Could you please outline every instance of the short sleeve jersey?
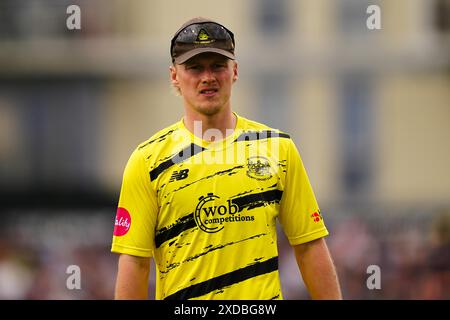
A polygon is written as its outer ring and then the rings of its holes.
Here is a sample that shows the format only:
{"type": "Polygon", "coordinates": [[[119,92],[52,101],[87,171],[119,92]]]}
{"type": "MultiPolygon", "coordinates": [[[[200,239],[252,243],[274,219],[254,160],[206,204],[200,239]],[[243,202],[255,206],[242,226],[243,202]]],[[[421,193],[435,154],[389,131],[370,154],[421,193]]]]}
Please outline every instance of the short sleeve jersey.
{"type": "Polygon", "coordinates": [[[181,120],[177,123],[160,131],[134,150],[125,168],[115,223],[111,251],[142,257],[153,257],[156,265],[156,299],[247,299],[251,300],[282,299],[278,268],[277,231],[276,224],[277,218],[291,245],[301,244],[329,235],[325,225],[298,150],[289,135],[256,122],[237,115],[236,129],[222,140],[218,130],[205,131],[205,135],[215,136],[217,142],[208,142],[189,131],[181,120]]]}

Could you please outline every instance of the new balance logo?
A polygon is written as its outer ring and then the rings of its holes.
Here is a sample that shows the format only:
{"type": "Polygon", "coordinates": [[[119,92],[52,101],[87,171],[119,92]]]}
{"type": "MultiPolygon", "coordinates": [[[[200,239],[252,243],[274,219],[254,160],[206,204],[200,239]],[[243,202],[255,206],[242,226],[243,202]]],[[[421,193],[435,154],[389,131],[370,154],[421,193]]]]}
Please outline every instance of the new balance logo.
{"type": "Polygon", "coordinates": [[[183,169],[185,170],[175,171],[173,172],[171,177],[169,181],[169,183],[174,181],[177,180],[182,180],[187,178],[188,176],[189,169],[183,169]]]}

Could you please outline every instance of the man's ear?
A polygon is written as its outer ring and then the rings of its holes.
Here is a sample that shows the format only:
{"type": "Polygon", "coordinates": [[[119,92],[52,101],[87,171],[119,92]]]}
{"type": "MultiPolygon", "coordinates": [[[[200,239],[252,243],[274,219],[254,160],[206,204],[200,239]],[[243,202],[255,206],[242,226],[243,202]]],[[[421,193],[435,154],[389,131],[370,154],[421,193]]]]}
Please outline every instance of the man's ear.
{"type": "Polygon", "coordinates": [[[233,61],[233,82],[235,82],[238,78],[238,65],[236,61],[233,61]]]}
{"type": "Polygon", "coordinates": [[[173,65],[169,67],[170,77],[171,82],[173,86],[178,87],[179,85],[178,77],[176,67],[173,65]]]}

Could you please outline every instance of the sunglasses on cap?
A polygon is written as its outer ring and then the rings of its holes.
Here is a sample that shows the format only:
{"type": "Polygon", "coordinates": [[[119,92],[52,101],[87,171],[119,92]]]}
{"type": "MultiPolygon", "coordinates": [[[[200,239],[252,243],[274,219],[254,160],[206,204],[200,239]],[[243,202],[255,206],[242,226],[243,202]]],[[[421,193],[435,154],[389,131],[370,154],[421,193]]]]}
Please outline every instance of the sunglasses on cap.
{"type": "Polygon", "coordinates": [[[175,34],[171,41],[171,51],[172,61],[176,61],[180,56],[192,50],[202,48],[214,48],[234,54],[234,50],[235,42],[233,33],[225,27],[215,22],[201,22],[188,25],[175,34]]]}

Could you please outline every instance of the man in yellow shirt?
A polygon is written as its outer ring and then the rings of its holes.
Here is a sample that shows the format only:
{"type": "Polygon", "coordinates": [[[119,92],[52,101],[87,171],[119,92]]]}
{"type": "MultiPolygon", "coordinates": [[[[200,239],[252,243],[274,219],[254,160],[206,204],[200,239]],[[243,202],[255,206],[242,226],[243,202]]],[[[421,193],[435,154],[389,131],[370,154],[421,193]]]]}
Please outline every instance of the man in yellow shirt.
{"type": "Polygon", "coordinates": [[[171,43],[171,53],[173,64],[170,68],[171,82],[183,99],[184,117],[176,123],[160,131],[138,146],[132,154],[125,169],[116,218],[111,251],[120,253],[115,291],[115,299],[147,299],[150,258],[154,259],[156,267],[156,299],[243,299],[250,300],[283,299],[279,277],[276,223],[277,218],[292,247],[305,284],[313,299],[340,299],[341,295],[336,272],[324,238],[328,234],[298,150],[288,134],[247,119],[232,111],[230,99],[233,83],[238,79],[238,69],[234,54],[234,34],[220,23],[202,18],[195,18],[185,23],[175,34],[171,43]]]}

